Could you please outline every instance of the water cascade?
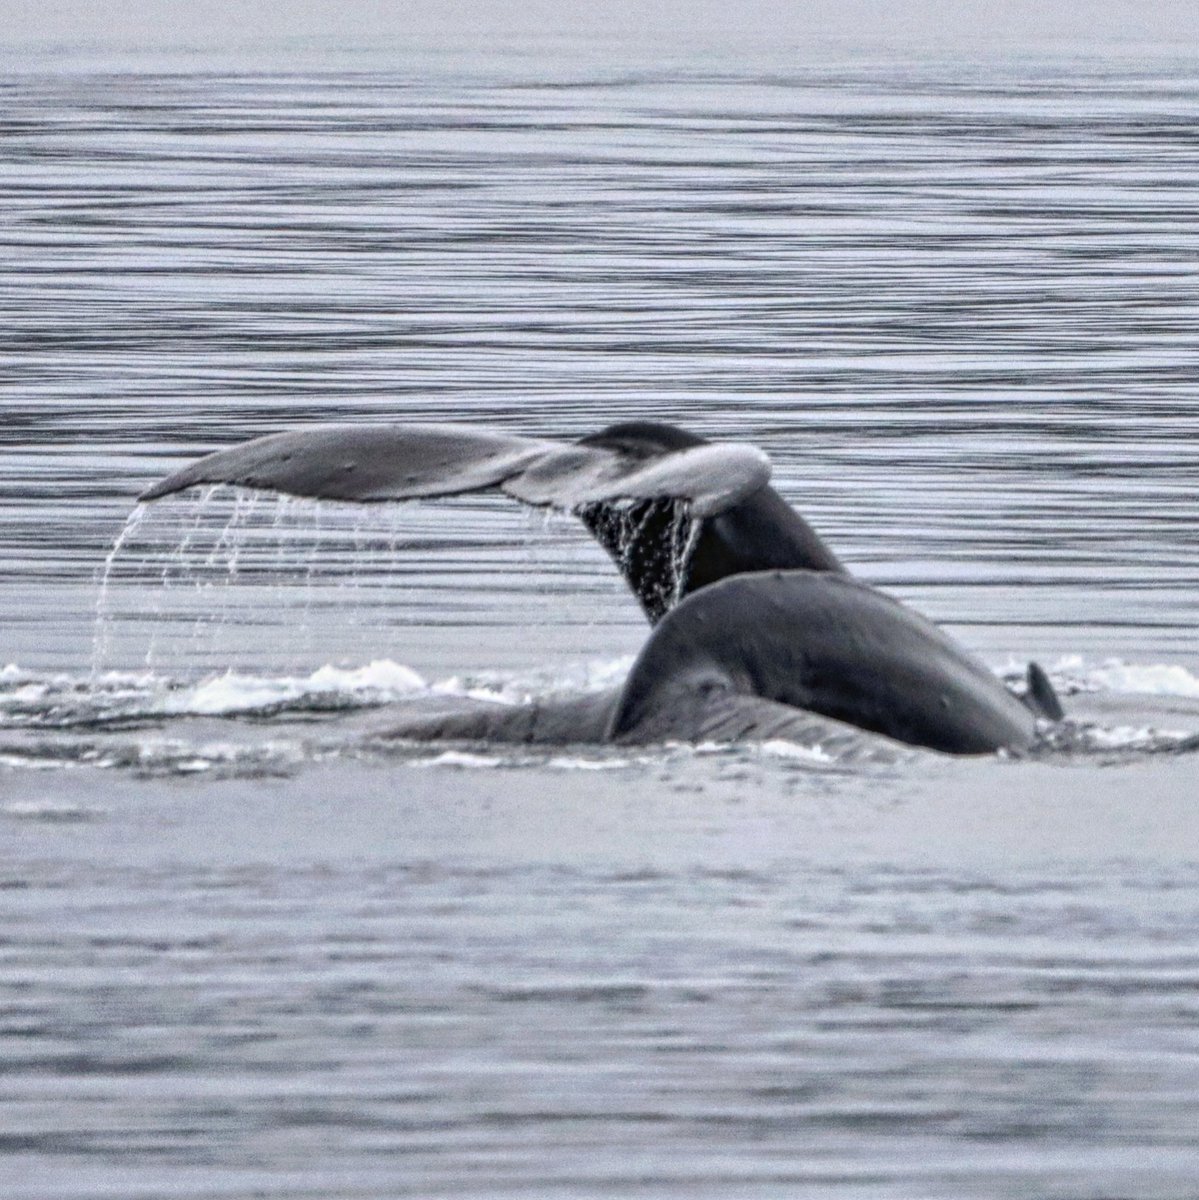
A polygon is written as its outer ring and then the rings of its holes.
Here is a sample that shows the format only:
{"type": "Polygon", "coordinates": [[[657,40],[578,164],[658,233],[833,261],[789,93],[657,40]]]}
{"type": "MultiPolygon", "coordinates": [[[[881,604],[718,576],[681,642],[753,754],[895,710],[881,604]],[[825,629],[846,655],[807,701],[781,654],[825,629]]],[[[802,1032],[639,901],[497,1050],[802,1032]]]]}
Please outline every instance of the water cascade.
{"type": "MultiPolygon", "coordinates": [[[[112,669],[166,670],[174,678],[204,676],[230,669],[292,672],[338,662],[361,663],[382,655],[402,662],[429,646],[428,624],[466,628],[515,623],[568,630],[614,618],[640,629],[633,602],[600,552],[569,515],[546,509],[529,516],[501,498],[472,496],[429,503],[343,504],[269,494],[217,485],[135,509],[111,548],[100,573],[93,644],[93,675],[112,669]],[[269,632],[281,624],[288,631],[282,638],[269,632]]],[[[662,594],[678,598],[685,584],[687,564],[700,528],[680,504],[670,511],[668,567],[663,568],[662,594]]],[[[614,512],[621,555],[629,554],[646,517],[632,506],[614,512]]],[[[509,648],[515,656],[527,638],[509,648]]]]}
{"type": "Polygon", "coordinates": [[[349,644],[352,630],[378,626],[380,609],[403,602],[402,590],[390,586],[404,570],[405,505],[334,505],[225,487],[211,487],[166,504],[137,506],[114,542],[99,573],[92,661],[92,676],[112,667],[169,667],[171,674],[204,674],[234,666],[273,669],[322,664],[340,656],[360,657],[349,644]],[[266,660],[262,652],[267,643],[283,649],[287,661],[266,660]],[[265,626],[286,624],[288,638],[264,638],[265,626]],[[135,631],[145,635],[135,644],[135,631]]]}

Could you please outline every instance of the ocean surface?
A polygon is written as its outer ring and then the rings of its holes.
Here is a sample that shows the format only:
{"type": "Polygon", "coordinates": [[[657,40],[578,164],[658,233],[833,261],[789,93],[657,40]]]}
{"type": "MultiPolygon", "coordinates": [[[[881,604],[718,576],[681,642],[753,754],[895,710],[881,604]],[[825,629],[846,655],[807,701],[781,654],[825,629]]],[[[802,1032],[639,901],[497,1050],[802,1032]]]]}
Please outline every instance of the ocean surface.
{"type": "Polygon", "coordinates": [[[550,47],[538,53],[349,52],[217,65],[196,52],[164,57],[0,54],[0,1118],[0,1191],[9,1200],[437,1197],[1135,1200],[1199,1198],[1199,540],[1195,533],[1199,404],[1199,72],[1165,53],[918,57],[718,54],[665,61],[550,47]],[[542,518],[494,496],[355,509],[214,489],[135,508],[139,491],[198,454],[252,436],[324,421],[446,421],[566,439],[639,417],[765,448],[778,486],[855,572],[940,622],[1001,674],[1038,658],[1064,697],[1073,737],[1028,758],[958,761],[875,742],[876,753],[844,758],[819,743],[550,750],[398,745],[380,736],[389,712],[464,695],[498,702],[619,682],[647,628],[604,555],[568,516],[542,518]]]}

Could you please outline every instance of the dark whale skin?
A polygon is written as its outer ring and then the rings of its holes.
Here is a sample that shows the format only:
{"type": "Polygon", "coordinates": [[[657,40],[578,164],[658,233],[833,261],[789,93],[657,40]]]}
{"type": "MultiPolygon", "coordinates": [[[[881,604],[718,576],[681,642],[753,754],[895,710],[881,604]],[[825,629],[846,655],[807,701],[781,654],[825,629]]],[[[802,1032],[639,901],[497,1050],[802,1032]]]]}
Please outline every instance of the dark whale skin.
{"type": "Polygon", "coordinates": [[[1032,663],[1023,700],[925,618],[849,575],[809,525],[769,485],[769,459],[751,446],[709,441],[673,426],[628,421],[567,444],[455,425],[339,425],[273,434],[207,455],[148,489],[141,499],[150,501],[205,482],[222,482],[320,498],[367,503],[497,489],[528,505],[562,507],[576,514],[612,557],[654,627],[622,690],[599,696],[543,700],[520,706],[483,705],[413,716],[394,730],[395,737],[552,744],[782,737],[823,720],[882,735],[897,742],[959,755],[1025,750],[1037,737],[1037,719],[1061,720],[1061,707],[1044,672],[1032,663]]]}
{"type": "MultiPolygon", "coordinates": [[[[844,573],[844,567],[806,521],[767,483],[724,510],[699,520],[699,528],[690,535],[689,554],[683,578],[677,580],[678,516],[673,501],[648,499],[618,511],[607,505],[588,505],[575,511],[588,529],[611,556],[654,625],[683,597],[729,576],[754,571],[797,568],[844,573]]],[[[580,440],[579,444],[609,450],[626,457],[650,459],[709,444],[706,440],[673,426],[648,422],[632,422],[612,426],[580,440]]]]}
{"type": "Polygon", "coordinates": [[[687,703],[696,693],[732,692],[802,709],[910,744],[953,754],[978,754],[1027,749],[1036,739],[1036,716],[999,679],[926,619],[877,590],[840,574],[799,570],[739,575],[710,585],[684,600],[658,624],[632,667],[606,733],[609,740],[635,740],[660,710],[687,703]]]}

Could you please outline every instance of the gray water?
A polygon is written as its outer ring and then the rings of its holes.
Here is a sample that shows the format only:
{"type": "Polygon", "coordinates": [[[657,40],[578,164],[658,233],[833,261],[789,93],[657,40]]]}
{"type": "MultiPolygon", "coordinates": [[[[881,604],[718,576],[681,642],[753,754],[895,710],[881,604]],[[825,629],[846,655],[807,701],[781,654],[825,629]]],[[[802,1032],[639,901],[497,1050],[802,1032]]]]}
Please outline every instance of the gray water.
{"type": "Polygon", "coordinates": [[[0,804],[0,1179],[5,1197],[747,1196],[1199,1197],[1199,840],[1192,744],[1199,727],[1193,382],[1199,307],[1199,75],[1164,54],[962,60],[726,54],[659,64],[553,49],[467,57],[410,51],[219,68],[189,54],[167,62],[10,57],[0,88],[0,804]],[[454,420],[559,438],[644,416],[764,447],[779,486],[854,570],[942,623],[1001,673],[1040,658],[1065,696],[1077,737],[1031,761],[956,762],[905,750],[844,761],[817,744],[549,752],[392,746],[375,736],[390,707],[469,693],[503,699],[617,681],[646,629],[602,554],[565,517],[546,523],[490,497],[367,511],[214,492],[149,506],[121,533],[139,490],[192,456],[241,438],[324,420],[454,420]]]}

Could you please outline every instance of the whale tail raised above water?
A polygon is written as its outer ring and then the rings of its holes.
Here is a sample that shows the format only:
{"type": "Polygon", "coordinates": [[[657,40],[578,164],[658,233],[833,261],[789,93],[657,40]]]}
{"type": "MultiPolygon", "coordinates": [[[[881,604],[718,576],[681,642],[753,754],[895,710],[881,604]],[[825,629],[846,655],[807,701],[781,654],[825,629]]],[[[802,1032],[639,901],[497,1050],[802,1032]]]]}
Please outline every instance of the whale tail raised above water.
{"type": "Polygon", "coordinates": [[[843,567],[804,520],[769,486],[770,464],[764,452],[743,444],[710,442],[667,425],[640,422],[617,425],[571,444],[497,433],[451,424],[375,425],[324,425],[266,436],[206,455],[150,487],[140,498],[147,502],[202,484],[223,483],[305,497],[363,503],[442,497],[494,489],[530,505],[574,512],[608,552],[653,623],[684,595],[730,575],[756,570],[797,568],[840,571],[843,567]]]}

